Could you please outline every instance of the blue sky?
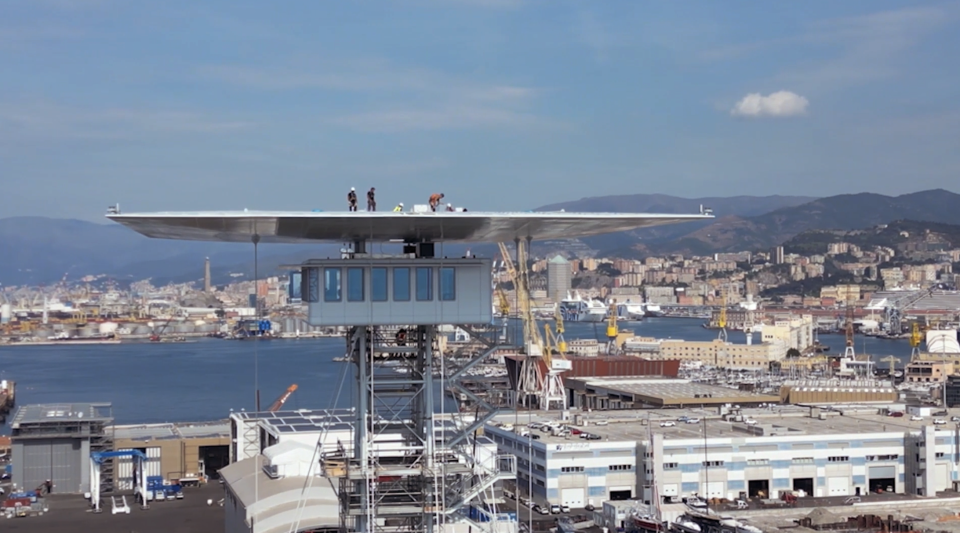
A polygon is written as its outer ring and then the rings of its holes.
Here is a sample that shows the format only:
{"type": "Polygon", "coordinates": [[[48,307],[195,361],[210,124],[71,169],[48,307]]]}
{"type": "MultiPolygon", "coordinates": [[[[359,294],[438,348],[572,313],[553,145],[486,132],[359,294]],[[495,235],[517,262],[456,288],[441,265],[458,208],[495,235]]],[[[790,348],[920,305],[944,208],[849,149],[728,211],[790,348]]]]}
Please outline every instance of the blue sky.
{"type": "Polygon", "coordinates": [[[107,205],[119,201],[126,211],[214,209],[341,209],[347,188],[377,186],[381,204],[422,202],[434,190],[471,209],[521,209],[588,196],[634,193],[662,193],[688,197],[781,194],[825,195],[865,191],[895,194],[939,187],[960,191],[960,68],[960,3],[863,1],[747,2],[562,2],[551,0],[418,0],[390,2],[290,1],[123,2],[118,0],[4,0],[0,5],[0,170],[3,185],[0,217],[35,213],[98,220],[107,205]]]}

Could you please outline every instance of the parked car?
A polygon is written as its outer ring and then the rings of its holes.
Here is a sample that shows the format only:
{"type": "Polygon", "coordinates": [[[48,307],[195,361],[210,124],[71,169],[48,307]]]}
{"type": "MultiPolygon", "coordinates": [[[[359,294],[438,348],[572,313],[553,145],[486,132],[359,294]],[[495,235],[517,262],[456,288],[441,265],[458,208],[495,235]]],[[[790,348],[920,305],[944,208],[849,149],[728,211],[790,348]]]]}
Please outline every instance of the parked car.
{"type": "Polygon", "coordinates": [[[595,509],[595,508],[592,504],[588,503],[585,507],[585,510],[588,511],[594,511],[595,509]]]}
{"type": "Polygon", "coordinates": [[[594,434],[590,434],[585,438],[588,440],[599,440],[603,439],[598,435],[594,434]]]}
{"type": "Polygon", "coordinates": [[[560,507],[560,511],[563,513],[569,513],[570,511],[570,507],[567,505],[561,505],[560,507]]]}
{"type": "Polygon", "coordinates": [[[664,421],[660,422],[660,427],[673,427],[677,424],[676,423],[672,421],[664,421]]]}
{"type": "Polygon", "coordinates": [[[951,422],[960,422],[960,416],[952,416],[950,419],[951,422]]]}
{"type": "Polygon", "coordinates": [[[698,424],[702,421],[701,420],[700,418],[687,418],[684,420],[679,420],[678,418],[678,421],[682,421],[688,424],[698,424]]]}
{"type": "Polygon", "coordinates": [[[550,506],[550,513],[553,514],[558,514],[562,511],[559,505],[554,504],[550,506]]]}
{"type": "Polygon", "coordinates": [[[898,412],[892,412],[887,416],[893,417],[897,417],[897,418],[905,416],[903,412],[896,411],[898,412]]]}
{"type": "Polygon", "coordinates": [[[677,418],[678,423],[679,422],[687,422],[689,419],[689,417],[685,416],[681,416],[677,418]]]}
{"type": "Polygon", "coordinates": [[[946,423],[946,421],[942,419],[934,419],[933,422],[934,425],[945,425],[946,423]]]}
{"type": "Polygon", "coordinates": [[[743,422],[747,425],[756,425],[758,422],[756,420],[752,419],[747,419],[743,422]]]}
{"type": "Polygon", "coordinates": [[[923,417],[918,415],[912,415],[910,418],[911,421],[922,421],[923,419],[923,417]]]}

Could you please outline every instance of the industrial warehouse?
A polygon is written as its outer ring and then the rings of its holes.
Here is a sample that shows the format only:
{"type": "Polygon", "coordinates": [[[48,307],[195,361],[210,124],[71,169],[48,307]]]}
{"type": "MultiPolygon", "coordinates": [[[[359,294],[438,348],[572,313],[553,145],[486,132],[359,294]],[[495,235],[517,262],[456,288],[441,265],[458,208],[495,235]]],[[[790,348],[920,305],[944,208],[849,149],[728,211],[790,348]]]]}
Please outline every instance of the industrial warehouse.
{"type": "Polygon", "coordinates": [[[650,503],[658,494],[666,503],[697,496],[727,500],[778,499],[782,493],[801,492],[812,497],[861,496],[877,492],[932,496],[944,491],[955,491],[958,475],[956,460],[956,427],[947,429],[877,414],[876,410],[849,409],[841,412],[777,405],[771,409],[742,409],[723,413],[710,409],[621,411],[574,416],[571,421],[541,414],[521,417],[519,426],[512,415],[502,415],[484,429],[504,454],[510,450],[519,457],[518,484],[532,483],[534,495],[553,504],[582,507],[588,504],[598,506],[605,500],[637,499],[650,503]],[[532,455],[532,469],[525,465],[532,455]]]}
{"type": "MultiPolygon", "coordinates": [[[[16,486],[32,489],[50,480],[56,493],[87,493],[91,491],[91,454],[137,449],[146,456],[144,475],[159,476],[185,484],[200,483],[228,464],[230,444],[229,426],[227,422],[136,425],[112,425],[112,407],[110,403],[64,404],[23,406],[12,421],[12,481],[16,486]]],[[[124,456],[97,467],[118,490],[132,490],[134,486],[134,469],[132,457],[124,456]]]]}

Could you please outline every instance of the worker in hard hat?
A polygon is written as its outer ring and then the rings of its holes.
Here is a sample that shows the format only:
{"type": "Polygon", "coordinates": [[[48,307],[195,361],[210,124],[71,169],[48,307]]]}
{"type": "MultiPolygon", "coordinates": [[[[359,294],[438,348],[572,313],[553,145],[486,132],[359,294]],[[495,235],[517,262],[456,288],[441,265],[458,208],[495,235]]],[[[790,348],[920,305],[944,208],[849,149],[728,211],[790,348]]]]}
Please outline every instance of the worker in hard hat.
{"type": "Polygon", "coordinates": [[[396,212],[402,212],[404,208],[404,204],[403,203],[399,203],[394,209],[393,211],[396,212]]]}
{"type": "Polygon", "coordinates": [[[444,198],[444,193],[433,193],[429,198],[429,204],[432,211],[436,212],[438,206],[440,202],[440,200],[444,198]]]}
{"type": "Polygon", "coordinates": [[[357,196],[354,187],[351,187],[350,191],[347,196],[348,202],[349,211],[353,212],[357,211],[357,196]]]}

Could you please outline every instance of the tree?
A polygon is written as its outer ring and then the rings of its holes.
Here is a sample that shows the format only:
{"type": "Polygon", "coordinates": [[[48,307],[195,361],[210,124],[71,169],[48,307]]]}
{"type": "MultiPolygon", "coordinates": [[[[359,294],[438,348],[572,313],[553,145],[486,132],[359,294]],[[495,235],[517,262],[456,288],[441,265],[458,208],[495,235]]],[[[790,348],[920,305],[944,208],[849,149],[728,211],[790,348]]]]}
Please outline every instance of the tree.
{"type": "Polygon", "coordinates": [[[800,351],[795,348],[791,348],[787,350],[786,355],[787,358],[791,359],[795,358],[799,358],[801,355],[800,351]]]}

